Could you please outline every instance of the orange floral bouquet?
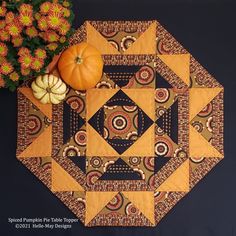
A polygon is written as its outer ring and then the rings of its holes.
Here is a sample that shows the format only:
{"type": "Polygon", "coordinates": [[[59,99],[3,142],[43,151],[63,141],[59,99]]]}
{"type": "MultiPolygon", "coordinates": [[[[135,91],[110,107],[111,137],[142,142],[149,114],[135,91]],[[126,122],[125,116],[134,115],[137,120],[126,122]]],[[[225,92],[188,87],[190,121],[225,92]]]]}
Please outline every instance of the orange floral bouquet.
{"type": "Polygon", "coordinates": [[[72,33],[73,29],[71,27],[72,21],[74,16],[71,10],[71,1],[67,0],[53,0],[49,1],[37,0],[7,0],[0,3],[0,87],[5,87],[13,91],[14,91],[21,81],[36,77],[39,75],[44,73],[48,65],[52,60],[53,56],[60,53],[64,47],[68,46],[68,39],[72,33]]]}

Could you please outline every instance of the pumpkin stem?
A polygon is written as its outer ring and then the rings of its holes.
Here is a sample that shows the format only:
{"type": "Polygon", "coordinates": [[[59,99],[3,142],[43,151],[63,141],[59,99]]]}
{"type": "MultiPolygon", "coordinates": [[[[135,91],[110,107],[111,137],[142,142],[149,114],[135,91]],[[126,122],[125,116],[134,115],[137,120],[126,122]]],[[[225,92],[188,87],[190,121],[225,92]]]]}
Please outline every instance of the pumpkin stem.
{"type": "Polygon", "coordinates": [[[51,93],[51,88],[47,87],[46,90],[48,93],[51,93]]]}
{"type": "Polygon", "coordinates": [[[78,55],[75,59],[76,64],[81,64],[83,61],[84,60],[80,57],[78,55]]]}

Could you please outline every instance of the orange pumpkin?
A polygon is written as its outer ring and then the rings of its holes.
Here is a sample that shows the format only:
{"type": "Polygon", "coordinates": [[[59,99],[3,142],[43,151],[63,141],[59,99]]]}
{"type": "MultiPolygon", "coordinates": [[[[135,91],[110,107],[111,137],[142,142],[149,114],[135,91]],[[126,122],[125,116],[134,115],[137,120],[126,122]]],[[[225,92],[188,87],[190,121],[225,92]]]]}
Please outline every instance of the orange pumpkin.
{"type": "Polygon", "coordinates": [[[103,66],[103,61],[100,53],[97,49],[90,45],[84,42],[74,45],[65,50],[62,54],[59,60],[58,65],[58,69],[62,79],[75,90],[85,90],[93,87],[98,83],[102,76],[103,66]]]}

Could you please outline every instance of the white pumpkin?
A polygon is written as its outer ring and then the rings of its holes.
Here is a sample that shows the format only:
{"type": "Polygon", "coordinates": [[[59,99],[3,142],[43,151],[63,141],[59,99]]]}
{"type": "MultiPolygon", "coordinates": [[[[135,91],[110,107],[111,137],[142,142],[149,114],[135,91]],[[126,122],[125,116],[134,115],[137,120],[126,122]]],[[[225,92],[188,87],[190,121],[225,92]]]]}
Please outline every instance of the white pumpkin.
{"type": "Polygon", "coordinates": [[[45,104],[50,103],[54,104],[58,104],[63,100],[65,99],[67,91],[67,87],[65,83],[59,78],[51,74],[47,74],[42,76],[38,76],[32,83],[31,87],[33,91],[34,96],[42,103],[45,104]]]}

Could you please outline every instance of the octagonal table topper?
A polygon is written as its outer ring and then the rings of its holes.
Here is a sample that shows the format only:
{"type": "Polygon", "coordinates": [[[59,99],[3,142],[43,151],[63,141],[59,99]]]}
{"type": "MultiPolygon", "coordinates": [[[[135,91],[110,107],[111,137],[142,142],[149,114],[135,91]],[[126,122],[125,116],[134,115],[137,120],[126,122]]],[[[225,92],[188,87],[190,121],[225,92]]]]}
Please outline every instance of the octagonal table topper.
{"type": "MultiPolygon", "coordinates": [[[[223,87],[156,21],[87,21],[78,29],[70,40],[70,45],[85,41],[97,48],[102,54],[104,62],[103,76],[95,88],[85,91],[77,91],[70,89],[64,102],[58,105],[42,105],[33,96],[29,84],[25,84],[18,89],[18,129],[17,158],[34,174],[87,226],[155,226],[177,202],[189,192],[223,157],[223,87]]],[[[57,67],[51,72],[58,75],[57,67]]]]}

